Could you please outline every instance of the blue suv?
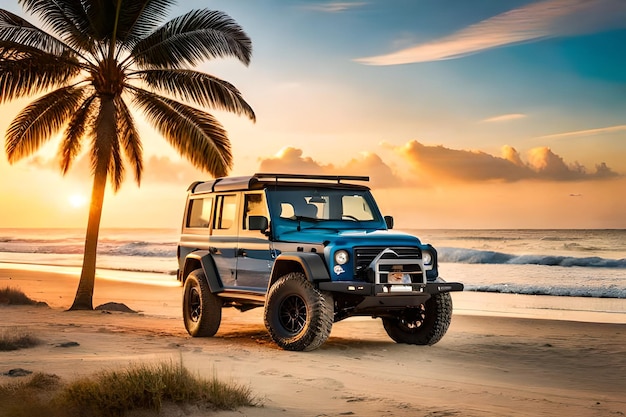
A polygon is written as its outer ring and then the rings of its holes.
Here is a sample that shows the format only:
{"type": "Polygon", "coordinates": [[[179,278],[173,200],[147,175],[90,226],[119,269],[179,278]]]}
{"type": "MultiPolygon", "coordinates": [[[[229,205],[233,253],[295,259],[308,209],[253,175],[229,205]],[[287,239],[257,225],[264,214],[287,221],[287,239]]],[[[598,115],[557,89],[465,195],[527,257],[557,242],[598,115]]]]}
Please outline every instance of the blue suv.
{"type": "Polygon", "coordinates": [[[439,341],[449,328],[452,312],[452,302],[449,292],[463,290],[463,284],[445,282],[438,277],[437,250],[412,235],[392,231],[393,217],[382,216],[368,187],[362,184],[369,177],[257,173],[247,177],[227,177],[190,184],[178,250],[178,278],[183,284],[183,320],[188,333],[195,337],[212,337],[220,327],[222,307],[233,307],[243,311],[264,306],[264,323],[275,343],[285,350],[306,351],[317,349],[328,338],[333,323],[352,316],[380,317],[387,333],[395,342],[430,346],[439,341]]]}

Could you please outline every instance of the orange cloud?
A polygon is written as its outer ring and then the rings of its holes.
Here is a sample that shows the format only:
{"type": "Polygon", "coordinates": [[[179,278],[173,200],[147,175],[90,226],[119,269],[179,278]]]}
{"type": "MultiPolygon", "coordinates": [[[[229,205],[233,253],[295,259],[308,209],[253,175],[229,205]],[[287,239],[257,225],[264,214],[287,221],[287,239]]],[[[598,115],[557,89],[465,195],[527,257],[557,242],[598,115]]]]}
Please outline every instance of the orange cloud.
{"type": "Polygon", "coordinates": [[[384,162],[378,154],[367,152],[362,154],[362,158],[354,158],[345,166],[346,172],[357,174],[362,172],[362,175],[369,175],[370,177],[372,187],[379,188],[391,188],[400,187],[406,185],[406,181],[405,181],[394,173],[391,167],[384,162]]]}
{"type": "Polygon", "coordinates": [[[499,180],[506,181],[516,181],[528,177],[528,168],[520,164],[519,154],[512,148],[508,148],[506,158],[496,157],[483,152],[448,149],[442,146],[426,146],[414,140],[397,150],[416,170],[420,176],[433,180],[442,179],[448,180],[477,181],[499,180]]]}
{"type": "Polygon", "coordinates": [[[332,165],[323,165],[309,157],[303,157],[303,150],[292,147],[287,147],[282,149],[273,157],[260,159],[260,172],[283,173],[296,173],[309,174],[330,173],[336,171],[332,165]]]}
{"type": "MultiPolygon", "coordinates": [[[[340,166],[326,164],[304,155],[301,149],[293,147],[284,147],[274,157],[259,158],[258,172],[369,176],[372,188],[396,188],[449,181],[458,182],[512,182],[524,180],[567,181],[582,181],[618,177],[617,173],[604,163],[595,164],[595,172],[589,173],[585,167],[576,162],[568,164],[548,147],[540,147],[529,150],[524,159],[516,149],[510,146],[504,146],[500,157],[479,151],[450,149],[443,146],[427,146],[413,139],[400,148],[383,144],[384,149],[394,151],[402,157],[401,165],[404,160],[414,170],[408,175],[403,175],[385,162],[377,153],[364,152],[340,166]]],[[[142,185],[174,184],[183,188],[195,180],[209,179],[208,174],[200,172],[184,160],[167,157],[152,156],[144,161],[142,185]]],[[[92,176],[88,155],[83,155],[71,168],[68,174],[69,178],[83,178],[92,176]]],[[[34,157],[26,162],[30,166],[60,173],[57,160],[34,157]]],[[[128,172],[125,181],[132,182],[133,176],[128,172]]],[[[250,174],[255,168],[249,168],[250,174]]]]}
{"type": "Polygon", "coordinates": [[[212,177],[208,174],[201,171],[195,168],[187,161],[183,159],[176,160],[166,157],[152,156],[144,162],[143,178],[142,182],[151,183],[182,183],[187,185],[196,180],[206,180],[212,177]]]}
{"type": "MultiPolygon", "coordinates": [[[[201,179],[206,179],[210,176],[194,168],[191,164],[184,160],[173,160],[168,157],[152,156],[144,161],[142,177],[142,184],[157,183],[175,183],[187,185],[196,180],[201,179]]],[[[70,167],[67,176],[74,178],[82,178],[91,176],[91,168],[89,155],[83,155],[70,167]]],[[[61,173],[58,159],[46,159],[36,156],[26,162],[29,166],[41,169],[53,171],[61,173]]],[[[129,170],[126,173],[126,181],[134,181],[134,176],[129,170]]]]}
{"type": "Polygon", "coordinates": [[[502,157],[506,160],[517,166],[522,167],[525,165],[516,149],[508,145],[506,145],[502,147],[502,157]]]}
{"type": "Polygon", "coordinates": [[[395,150],[409,161],[419,176],[433,180],[443,179],[470,182],[487,181],[497,181],[512,182],[527,179],[559,181],[572,181],[598,179],[614,177],[618,175],[603,163],[596,166],[596,172],[590,174],[586,172],[586,168],[578,163],[566,164],[562,158],[554,153],[547,147],[534,148],[528,152],[528,162],[524,163],[519,153],[513,148],[507,145],[503,148],[501,157],[493,156],[484,152],[451,149],[440,146],[426,146],[414,140],[409,142],[404,146],[395,150]]]}
{"type": "Polygon", "coordinates": [[[342,166],[326,165],[309,157],[304,157],[301,149],[290,147],[284,148],[273,157],[260,159],[259,171],[283,173],[369,175],[373,188],[395,188],[420,184],[446,181],[461,182],[514,182],[524,180],[565,181],[579,181],[611,178],[619,175],[603,163],[597,164],[595,173],[588,173],[585,167],[577,163],[568,164],[548,147],[532,148],[528,153],[526,163],[515,147],[503,146],[501,157],[478,151],[450,149],[442,146],[427,146],[413,140],[401,147],[392,148],[414,169],[410,176],[402,177],[378,155],[370,152],[362,153],[359,158],[354,158],[342,166]]]}
{"type": "Polygon", "coordinates": [[[405,182],[394,174],[392,170],[379,156],[374,153],[363,153],[360,158],[352,158],[345,166],[337,167],[331,164],[325,165],[316,161],[309,157],[303,157],[303,150],[292,147],[287,147],[278,152],[274,157],[264,158],[260,159],[259,170],[261,172],[310,174],[351,175],[369,176],[372,187],[381,188],[404,186],[405,182]]]}

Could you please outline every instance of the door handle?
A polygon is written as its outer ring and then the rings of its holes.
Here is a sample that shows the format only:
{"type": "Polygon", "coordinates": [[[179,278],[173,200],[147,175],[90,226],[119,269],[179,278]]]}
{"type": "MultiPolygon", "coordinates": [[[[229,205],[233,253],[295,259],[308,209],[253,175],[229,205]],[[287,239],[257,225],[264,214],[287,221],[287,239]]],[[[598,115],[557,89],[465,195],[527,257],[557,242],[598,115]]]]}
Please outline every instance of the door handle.
{"type": "Polygon", "coordinates": [[[247,253],[245,249],[238,249],[237,252],[237,256],[246,257],[247,255],[247,253]]]}

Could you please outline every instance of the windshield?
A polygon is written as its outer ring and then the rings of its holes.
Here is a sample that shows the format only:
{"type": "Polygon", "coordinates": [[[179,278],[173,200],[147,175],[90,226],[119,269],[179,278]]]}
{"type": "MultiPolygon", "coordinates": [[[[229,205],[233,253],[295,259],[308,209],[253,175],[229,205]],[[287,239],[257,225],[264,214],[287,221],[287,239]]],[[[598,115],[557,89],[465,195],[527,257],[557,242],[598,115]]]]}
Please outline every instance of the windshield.
{"type": "Polygon", "coordinates": [[[291,188],[289,189],[268,190],[268,196],[273,213],[273,217],[288,220],[307,220],[320,222],[325,221],[380,221],[381,217],[372,197],[368,190],[291,188]]]}

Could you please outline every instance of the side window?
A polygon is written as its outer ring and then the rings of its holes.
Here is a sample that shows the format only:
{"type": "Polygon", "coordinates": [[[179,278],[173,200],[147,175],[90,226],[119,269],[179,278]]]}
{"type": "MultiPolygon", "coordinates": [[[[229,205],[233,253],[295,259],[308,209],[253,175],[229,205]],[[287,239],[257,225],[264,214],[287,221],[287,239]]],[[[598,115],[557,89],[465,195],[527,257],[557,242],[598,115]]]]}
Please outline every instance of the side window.
{"type": "Polygon", "coordinates": [[[235,224],[236,212],[236,195],[221,195],[216,197],[216,207],[213,228],[223,230],[230,229],[235,224]]]}
{"type": "Polygon", "coordinates": [[[202,198],[192,199],[190,202],[188,214],[186,227],[191,228],[208,228],[210,224],[211,212],[213,199],[208,197],[206,198],[202,198]]]}
{"type": "Polygon", "coordinates": [[[248,224],[248,220],[249,216],[262,216],[269,217],[265,203],[263,198],[263,194],[259,193],[255,193],[253,194],[245,194],[243,218],[242,226],[244,230],[249,229],[248,224]]]}

